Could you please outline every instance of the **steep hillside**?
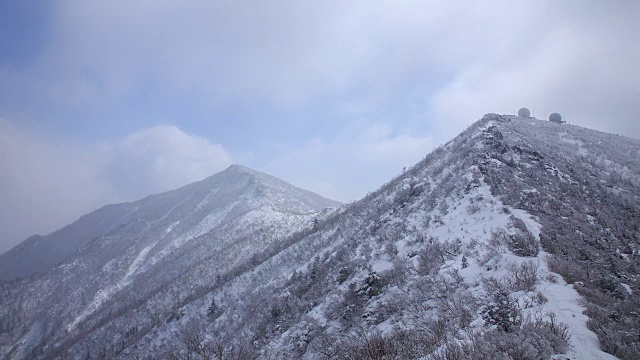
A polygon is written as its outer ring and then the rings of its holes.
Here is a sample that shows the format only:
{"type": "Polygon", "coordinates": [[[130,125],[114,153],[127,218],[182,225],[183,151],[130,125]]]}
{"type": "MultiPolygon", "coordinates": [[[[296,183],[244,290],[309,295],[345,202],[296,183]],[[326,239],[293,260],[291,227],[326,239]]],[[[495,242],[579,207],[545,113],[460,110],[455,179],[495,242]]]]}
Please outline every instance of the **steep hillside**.
{"type": "Polygon", "coordinates": [[[316,232],[288,239],[289,245],[241,275],[217,285],[206,297],[182,307],[185,316],[175,322],[163,324],[138,342],[138,348],[127,348],[118,356],[150,358],[165,353],[171,358],[201,358],[201,354],[223,351],[235,356],[270,358],[371,359],[387,358],[548,359],[554,354],[565,354],[572,359],[614,359],[599,347],[622,358],[635,359],[634,324],[637,254],[615,247],[623,237],[625,246],[638,246],[638,233],[623,236],[626,226],[632,227],[638,200],[639,166],[633,157],[640,149],[640,142],[570,126],[489,114],[452,141],[430,154],[420,163],[370,195],[319,223],[316,232]],[[583,225],[610,236],[602,250],[575,243],[580,237],[562,238],[559,234],[579,234],[583,225]],[[616,258],[618,275],[577,257],[579,249],[594,258],[600,250],[616,258]],[[588,203],[584,194],[589,194],[596,203],[599,196],[606,196],[607,206],[567,216],[574,205],[588,203]],[[618,311],[620,315],[592,321],[585,315],[580,294],[586,296],[588,313],[618,311]],[[621,224],[599,228],[613,213],[621,224]],[[623,172],[623,184],[610,181],[623,172]],[[575,278],[584,272],[592,278],[575,278]],[[613,282],[613,287],[598,278],[613,282]],[[551,242],[550,234],[558,234],[551,242]]]}
{"type": "Polygon", "coordinates": [[[505,146],[500,154],[493,154],[482,169],[493,193],[497,194],[507,204],[537,216],[541,225],[540,241],[544,249],[554,255],[549,264],[551,270],[561,274],[587,301],[587,314],[591,318],[588,327],[597,333],[604,350],[626,359],[640,359],[640,317],[637,310],[640,306],[638,291],[640,283],[640,150],[640,141],[577,127],[532,120],[513,119],[502,131],[503,139],[496,133],[494,147],[505,146]]]}
{"type": "Polygon", "coordinates": [[[184,234],[164,243],[163,233],[173,233],[175,219],[161,226],[147,225],[158,232],[144,238],[126,258],[94,265],[100,272],[88,282],[77,284],[77,266],[87,266],[83,255],[73,256],[55,270],[56,278],[43,277],[5,285],[2,290],[5,325],[4,350],[12,358],[221,359],[565,359],[640,359],[638,301],[640,169],[640,141],[567,125],[489,114],[407,171],[359,201],[314,217],[294,233],[270,212],[268,227],[254,221],[262,216],[230,217],[207,235],[191,237],[210,227],[205,219],[179,225],[184,234]],[[65,279],[68,289],[52,290],[55,282],[65,279]]]}
{"type": "Polygon", "coordinates": [[[76,222],[36,242],[28,240],[7,256],[16,256],[14,263],[34,264],[44,256],[41,251],[58,245],[68,239],[77,249],[56,266],[28,278],[0,284],[0,342],[3,352],[11,358],[36,358],[64,352],[66,348],[83,341],[93,332],[115,326],[118,333],[119,320],[130,326],[132,314],[143,309],[146,315],[137,332],[144,335],[144,328],[151,328],[171,314],[175,307],[207,293],[212,280],[225,274],[291,233],[312,227],[312,220],[323,216],[338,203],[290,185],[280,180],[244,167],[235,165],[207,179],[170,192],[151,196],[133,203],[109,206],[83,217],[76,222]],[[41,245],[47,241],[54,243],[41,245]]]}

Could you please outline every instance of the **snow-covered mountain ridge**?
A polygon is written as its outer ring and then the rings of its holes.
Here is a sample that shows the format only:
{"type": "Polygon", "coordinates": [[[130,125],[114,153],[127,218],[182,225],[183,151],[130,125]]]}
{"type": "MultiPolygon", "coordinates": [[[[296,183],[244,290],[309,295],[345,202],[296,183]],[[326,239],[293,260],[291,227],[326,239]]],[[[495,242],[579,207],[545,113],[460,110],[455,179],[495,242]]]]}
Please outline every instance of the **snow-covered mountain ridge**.
{"type": "MultiPolygon", "coordinates": [[[[259,251],[242,239],[211,250],[213,232],[207,240],[168,241],[176,245],[167,256],[149,245],[178,228],[197,234],[205,216],[188,224],[168,222],[158,227],[156,236],[144,241],[127,257],[109,264],[120,275],[102,282],[111,286],[126,282],[131,268],[134,275],[136,292],[113,291],[103,300],[89,281],[80,285],[66,303],[34,315],[29,312],[55,303],[51,294],[39,305],[33,298],[51,291],[45,280],[24,280],[22,288],[6,284],[0,293],[12,307],[3,316],[11,322],[1,340],[12,359],[28,353],[33,358],[174,358],[185,359],[221,358],[390,359],[610,359],[637,359],[640,352],[638,305],[640,166],[640,141],[571,126],[489,113],[453,140],[429,154],[423,160],[362,200],[315,218],[311,226],[276,241],[263,241],[259,251]],[[154,270],[138,271],[151,262],[154,270]]],[[[215,243],[224,241],[226,235],[253,225],[254,221],[237,222],[211,219],[217,225],[215,243]]],[[[54,271],[63,274],[84,258],[79,256],[54,271]]],[[[265,231],[259,221],[248,237],[265,231]]],[[[278,232],[278,220],[267,231],[278,232]]],[[[66,276],[77,281],[71,270],[66,276]]]]}
{"type": "MultiPolygon", "coordinates": [[[[82,338],[87,328],[96,328],[111,320],[114,312],[126,317],[128,311],[152,299],[163,303],[185,301],[182,297],[199,297],[209,279],[215,279],[224,270],[232,270],[235,264],[262,252],[263,248],[293,233],[312,227],[312,220],[326,216],[338,203],[290,185],[278,179],[238,165],[233,165],[224,171],[204,180],[167,193],[150,196],[137,202],[109,206],[86,216],[40,241],[63,242],[69,234],[90,234],[95,237],[82,240],[77,249],[57,265],[24,279],[2,284],[2,321],[1,325],[3,345],[7,346],[6,337],[31,329],[39,329],[35,334],[30,330],[25,338],[5,349],[11,358],[30,358],[37,353],[32,347],[37,347],[39,342],[51,341],[48,345],[53,347],[82,338]],[[109,216],[113,213],[126,214],[122,216],[109,216]],[[188,283],[189,290],[181,289],[188,283]]],[[[7,253],[17,257],[16,261],[29,264],[41,257],[39,245],[27,241],[18,252],[7,253]]],[[[171,306],[157,309],[157,317],[163,318],[173,311],[171,306]]]]}
{"type": "Polygon", "coordinates": [[[157,230],[166,225],[165,233],[176,232],[181,228],[192,227],[189,237],[200,235],[225,220],[249,209],[272,209],[283,213],[298,214],[314,213],[325,207],[336,206],[340,203],[327,200],[305,190],[293,187],[277,178],[258,172],[240,165],[232,165],[225,171],[206,179],[166,193],[154,195],[132,203],[109,205],[84,216],[75,222],[51,234],[43,236],[33,236],[4,254],[0,255],[0,281],[28,276],[51,268],[94,240],[109,233],[117,232],[119,228],[132,221],[144,222],[150,228],[157,230]],[[168,224],[168,217],[175,217],[174,211],[185,211],[187,208],[194,212],[190,220],[198,219],[202,221],[198,225],[174,223],[168,224]],[[211,202],[222,201],[229,207],[225,211],[216,212],[222,205],[211,202]],[[189,208],[196,202],[195,208],[189,208]]]}

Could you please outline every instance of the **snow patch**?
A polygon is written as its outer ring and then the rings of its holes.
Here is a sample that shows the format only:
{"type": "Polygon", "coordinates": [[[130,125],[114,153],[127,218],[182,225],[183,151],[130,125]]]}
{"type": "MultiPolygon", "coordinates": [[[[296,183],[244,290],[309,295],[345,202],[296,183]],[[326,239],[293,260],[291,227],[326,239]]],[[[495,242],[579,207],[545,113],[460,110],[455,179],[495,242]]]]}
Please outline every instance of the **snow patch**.
{"type": "MultiPolygon", "coordinates": [[[[538,289],[548,298],[548,302],[542,305],[542,309],[553,312],[557,317],[558,321],[562,322],[568,325],[571,336],[570,342],[571,348],[567,354],[571,359],[590,360],[612,360],[618,358],[602,351],[596,334],[587,328],[587,323],[588,317],[583,313],[585,309],[578,304],[583,300],[573,286],[569,285],[558,275],[556,284],[547,281],[543,281],[538,285],[538,289]]],[[[541,253],[540,257],[545,258],[550,255],[545,253],[541,253]]]]}
{"type": "Polygon", "coordinates": [[[42,338],[43,334],[43,328],[42,324],[38,320],[35,323],[31,325],[28,332],[18,341],[18,347],[13,359],[17,360],[26,359],[29,352],[33,347],[38,345],[42,338]]]}
{"type": "Polygon", "coordinates": [[[167,234],[173,231],[176,226],[180,224],[180,221],[177,221],[172,224],[165,230],[165,234],[167,234]]]}
{"type": "Polygon", "coordinates": [[[123,278],[113,286],[98,290],[91,303],[87,306],[83,312],[79,315],[66,327],[68,332],[72,332],[80,322],[96,311],[100,306],[114,294],[130,284],[134,275],[146,257],[149,251],[154,247],[156,243],[144,248],[140,252],[132,262],[123,278]]]}
{"type": "Polygon", "coordinates": [[[388,270],[392,268],[393,268],[393,264],[389,261],[383,259],[379,259],[373,263],[372,266],[372,270],[378,273],[388,270]]]}

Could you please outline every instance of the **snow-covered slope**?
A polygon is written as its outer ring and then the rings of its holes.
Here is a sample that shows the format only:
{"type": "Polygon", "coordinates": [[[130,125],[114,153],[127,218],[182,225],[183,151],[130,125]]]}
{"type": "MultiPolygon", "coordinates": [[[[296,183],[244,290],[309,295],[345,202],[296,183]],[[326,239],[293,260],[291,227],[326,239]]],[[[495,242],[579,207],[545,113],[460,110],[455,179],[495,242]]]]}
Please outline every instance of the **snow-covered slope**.
{"type": "MultiPolygon", "coordinates": [[[[142,304],[151,300],[164,302],[153,316],[163,320],[184,298],[197,298],[206,286],[224,271],[262,251],[267,246],[293,233],[313,227],[312,220],[326,216],[338,203],[290,185],[278,179],[235,164],[212,177],[170,192],[151,196],[133,203],[112,205],[85,216],[76,222],[35,242],[28,240],[6,256],[15,256],[13,263],[32,264],[42,271],[28,278],[2,284],[0,294],[2,319],[0,340],[4,352],[15,358],[32,358],[34,349],[44,347],[46,353],[82,340],[87,334],[111,321],[115,313],[124,320],[142,304]],[[51,258],[65,257],[54,267],[48,267],[51,261],[39,265],[35,262],[44,256],[40,251],[61,245],[76,249],[70,254],[56,253],[51,258]],[[67,238],[72,244],[64,244],[67,238]]],[[[22,272],[23,267],[13,274],[22,272]]]]}
{"type": "Polygon", "coordinates": [[[0,256],[0,282],[24,277],[52,268],[89,242],[111,230],[115,225],[126,221],[127,217],[136,207],[131,204],[119,204],[117,205],[109,205],[82,217],[72,224],[46,236],[36,235],[32,236],[0,256]]]}
{"type": "MultiPolygon", "coordinates": [[[[50,269],[63,261],[83,247],[106,234],[117,232],[117,227],[121,227],[132,221],[144,221],[149,227],[158,228],[166,226],[163,230],[178,230],[178,223],[167,225],[168,219],[186,217],[185,212],[190,211],[196,213],[188,216],[190,221],[201,221],[190,233],[184,234],[186,238],[201,235],[225,220],[251,208],[266,208],[292,214],[304,214],[337,204],[305,190],[293,187],[278,179],[239,165],[233,165],[225,171],[204,180],[167,193],[150,196],[138,202],[109,205],[82,217],[75,222],[55,232],[45,236],[35,235],[0,256],[0,281],[20,278],[50,269]],[[253,200],[261,201],[268,198],[267,203],[249,203],[253,200]],[[233,204],[243,196],[244,203],[233,204]],[[215,211],[227,206],[223,211],[215,211]],[[169,229],[173,224],[176,228],[169,229]]],[[[181,225],[182,228],[194,226],[190,223],[181,225]]]]}
{"type": "MultiPolygon", "coordinates": [[[[359,201],[334,211],[316,215],[295,233],[286,231],[296,218],[277,214],[305,213],[285,197],[277,204],[255,210],[250,201],[206,212],[190,220],[170,216],[157,223],[132,222],[127,226],[151,229],[126,255],[93,265],[81,256],[72,256],[54,270],[56,279],[40,278],[2,287],[4,329],[13,329],[1,337],[6,353],[36,358],[201,359],[224,351],[224,358],[251,359],[573,359],[637,359],[640,352],[638,301],[640,178],[640,141],[567,125],[489,114],[407,171],[359,201]],[[77,272],[93,266],[99,274],[75,286],[77,272]],[[64,278],[62,290],[51,290],[64,278]]],[[[123,239],[106,237],[85,247],[93,254],[108,250],[123,239]]],[[[206,195],[191,203],[187,192],[175,197],[188,204],[195,214],[206,195]]]]}
{"type": "Polygon", "coordinates": [[[638,233],[625,235],[625,224],[632,226],[637,209],[639,165],[634,156],[640,149],[638,141],[575,127],[490,114],[413,167],[370,195],[320,222],[315,233],[288,239],[289,246],[275,251],[249,270],[214,288],[205,298],[183,306],[184,316],[171,324],[163,324],[137,342],[143,350],[129,348],[117,355],[123,358],[136,356],[147,357],[170,352],[177,357],[199,356],[189,344],[193,339],[205,349],[217,348],[267,358],[460,359],[614,359],[602,348],[623,358],[634,359],[634,310],[638,257],[616,246],[638,246],[638,233]],[[605,256],[599,252],[620,257],[615,262],[619,277],[589,260],[605,256]],[[618,313],[618,320],[588,321],[587,314],[618,313]],[[608,248],[589,244],[602,234],[607,236],[608,248]],[[625,198],[610,197],[611,189],[625,198]],[[213,302],[215,311],[206,316],[213,302]],[[574,150],[580,141],[583,151],[574,150]],[[587,150],[594,157],[582,157],[587,150]]]}

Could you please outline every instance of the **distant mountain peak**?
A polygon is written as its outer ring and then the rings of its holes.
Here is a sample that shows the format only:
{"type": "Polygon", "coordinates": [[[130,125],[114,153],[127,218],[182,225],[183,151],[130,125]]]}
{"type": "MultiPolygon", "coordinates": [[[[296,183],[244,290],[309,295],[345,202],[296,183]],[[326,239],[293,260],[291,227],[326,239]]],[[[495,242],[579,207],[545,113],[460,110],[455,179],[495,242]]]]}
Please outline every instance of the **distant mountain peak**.
{"type": "Polygon", "coordinates": [[[241,177],[243,176],[248,177],[254,180],[264,180],[264,185],[270,186],[275,184],[273,183],[294,187],[285,181],[273,176],[253,169],[245,166],[237,164],[233,164],[228,167],[224,170],[212,176],[237,176],[241,177]]]}
{"type": "Polygon", "coordinates": [[[245,173],[254,175],[259,174],[261,173],[257,171],[246,166],[238,164],[233,164],[229,166],[224,170],[221,172],[238,173],[245,173]]]}
{"type": "MultiPolygon", "coordinates": [[[[72,224],[45,236],[31,237],[0,256],[0,281],[25,277],[52,268],[88,244],[107,235],[119,234],[125,227],[137,223],[145,223],[148,229],[163,232],[159,228],[170,229],[164,237],[169,238],[178,234],[178,230],[183,229],[187,237],[203,234],[233,219],[261,209],[266,213],[273,211],[297,216],[302,215],[308,216],[320,212],[324,209],[339,206],[341,203],[323,197],[310,191],[299,188],[273,176],[252,169],[242,165],[235,164],[205,179],[168,192],[151,195],[139,200],[129,203],[109,205],[83,216],[72,224]],[[194,231],[184,230],[189,225],[194,231]],[[181,227],[176,227],[173,223],[181,223],[181,227]]],[[[136,231],[125,230],[131,234],[136,231]]]]}

